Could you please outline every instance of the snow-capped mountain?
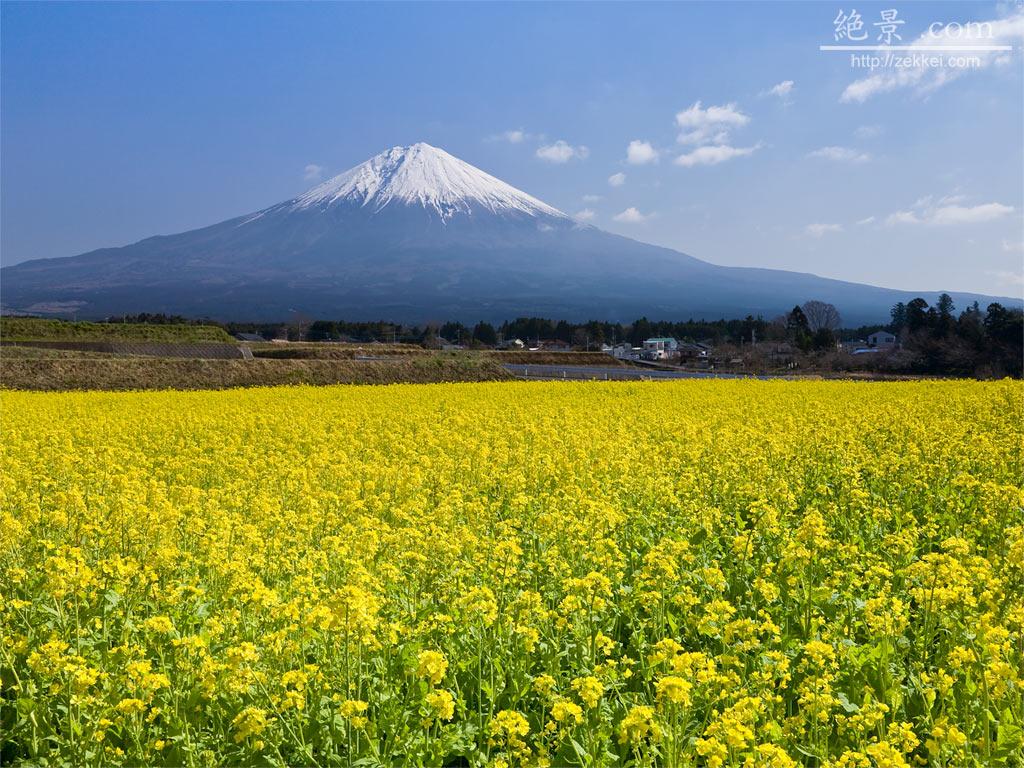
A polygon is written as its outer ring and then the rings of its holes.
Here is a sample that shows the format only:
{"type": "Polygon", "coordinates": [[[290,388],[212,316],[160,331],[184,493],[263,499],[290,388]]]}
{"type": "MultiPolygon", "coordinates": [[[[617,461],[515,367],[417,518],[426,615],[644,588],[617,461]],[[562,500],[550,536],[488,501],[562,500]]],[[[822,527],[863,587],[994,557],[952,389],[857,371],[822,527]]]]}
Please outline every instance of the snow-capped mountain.
{"type": "Polygon", "coordinates": [[[424,143],[418,143],[408,147],[395,147],[313,188],[295,200],[286,204],[293,210],[352,204],[378,212],[390,205],[419,205],[446,220],[458,214],[471,214],[478,209],[499,215],[549,216],[568,220],[562,212],[441,150],[424,143]]]}
{"type": "MultiPolygon", "coordinates": [[[[82,318],[124,313],[159,312],[226,319],[284,319],[297,310],[314,317],[345,319],[387,319],[410,322],[451,319],[498,320],[526,315],[571,319],[714,318],[753,315],[773,317],[811,298],[835,303],[849,324],[884,321],[892,304],[918,296],[935,301],[935,292],[911,293],[843,282],[800,273],[716,266],[672,250],[638,242],[579,223],[557,209],[434,147],[423,143],[392,148],[288,201],[205,228],[69,257],[30,261],[0,270],[0,300],[7,311],[73,310],[82,318]]],[[[989,297],[953,293],[958,304],[989,297]]]]}

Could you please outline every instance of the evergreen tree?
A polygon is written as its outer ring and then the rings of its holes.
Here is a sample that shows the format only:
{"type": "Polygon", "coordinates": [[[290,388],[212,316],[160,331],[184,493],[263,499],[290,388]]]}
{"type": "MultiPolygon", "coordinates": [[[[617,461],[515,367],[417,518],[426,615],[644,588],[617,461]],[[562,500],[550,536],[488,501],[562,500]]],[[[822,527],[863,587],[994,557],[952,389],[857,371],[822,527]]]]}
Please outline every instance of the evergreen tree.
{"type": "Polygon", "coordinates": [[[787,316],[787,329],[792,332],[807,332],[810,328],[805,313],[801,307],[797,305],[790,312],[787,316]]]}
{"type": "Polygon", "coordinates": [[[494,347],[497,343],[497,334],[493,326],[489,323],[480,321],[473,329],[473,338],[477,341],[484,345],[494,347]]]}
{"type": "Polygon", "coordinates": [[[913,332],[929,326],[929,312],[930,308],[927,302],[921,298],[915,298],[906,305],[906,324],[910,331],[913,332]]]}
{"type": "Polygon", "coordinates": [[[889,328],[890,332],[899,335],[907,324],[907,310],[906,305],[901,301],[894,305],[890,311],[891,321],[889,328]]]}

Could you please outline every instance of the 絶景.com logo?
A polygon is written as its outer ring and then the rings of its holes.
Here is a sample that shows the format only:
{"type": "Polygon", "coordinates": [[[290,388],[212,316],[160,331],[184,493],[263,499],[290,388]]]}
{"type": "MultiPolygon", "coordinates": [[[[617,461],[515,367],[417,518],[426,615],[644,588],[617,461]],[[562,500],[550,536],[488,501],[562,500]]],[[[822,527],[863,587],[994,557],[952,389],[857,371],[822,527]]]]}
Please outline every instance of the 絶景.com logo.
{"type": "Polygon", "coordinates": [[[829,52],[849,52],[851,67],[868,69],[889,68],[898,69],[917,68],[976,68],[984,65],[983,55],[1013,51],[1013,46],[999,43],[993,22],[962,20],[914,20],[904,17],[898,8],[882,9],[875,15],[865,16],[855,8],[848,9],[840,8],[832,20],[832,43],[819,45],[819,50],[829,52]]]}
{"type": "MultiPolygon", "coordinates": [[[[847,14],[844,10],[840,9],[833,22],[834,30],[834,37],[835,41],[847,40],[854,42],[863,41],[869,39],[869,33],[860,14],[855,8],[847,14]]],[[[888,45],[892,44],[894,40],[903,40],[898,31],[905,21],[898,18],[898,9],[890,9],[879,12],[881,20],[873,23],[874,27],[878,28],[877,41],[881,41],[888,45]]]]}
{"type": "Polygon", "coordinates": [[[1013,46],[997,44],[993,21],[981,21],[935,20],[921,24],[918,33],[904,45],[904,33],[913,28],[908,26],[908,20],[902,17],[899,9],[885,9],[878,12],[877,20],[873,17],[867,20],[855,7],[847,11],[841,7],[832,21],[832,39],[836,44],[819,45],[819,49],[824,51],[847,50],[859,50],[910,49],[922,51],[945,50],[1010,51],[1013,46]]]}

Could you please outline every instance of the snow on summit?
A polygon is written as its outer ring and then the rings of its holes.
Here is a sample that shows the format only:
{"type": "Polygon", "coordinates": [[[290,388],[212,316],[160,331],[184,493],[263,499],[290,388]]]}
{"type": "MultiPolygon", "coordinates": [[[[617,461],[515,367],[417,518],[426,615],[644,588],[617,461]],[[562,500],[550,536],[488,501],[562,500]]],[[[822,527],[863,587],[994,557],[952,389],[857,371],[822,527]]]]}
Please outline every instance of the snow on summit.
{"type": "Polygon", "coordinates": [[[568,219],[567,215],[556,209],[440,149],[423,142],[406,147],[394,147],[349,170],[318,185],[292,201],[292,208],[298,209],[339,204],[354,204],[378,211],[394,202],[406,205],[417,205],[436,211],[444,221],[457,213],[470,213],[478,207],[495,214],[513,213],[531,216],[551,216],[568,219]]]}

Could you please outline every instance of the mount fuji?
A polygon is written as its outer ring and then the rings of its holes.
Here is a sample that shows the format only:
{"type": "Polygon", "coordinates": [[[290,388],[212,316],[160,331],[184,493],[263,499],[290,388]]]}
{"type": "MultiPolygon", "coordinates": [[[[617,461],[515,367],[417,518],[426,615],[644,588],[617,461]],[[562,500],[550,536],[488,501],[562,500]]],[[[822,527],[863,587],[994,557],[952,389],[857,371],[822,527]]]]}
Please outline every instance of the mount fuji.
{"type": "MultiPolygon", "coordinates": [[[[75,311],[80,318],[144,312],[243,320],[281,320],[296,310],[313,317],[418,322],[442,320],[500,320],[523,316],[629,321],[640,316],[671,319],[777,315],[811,298],[835,303],[848,325],[884,321],[892,304],[920,296],[933,303],[937,293],[899,291],[776,270],[716,266],[676,251],[639,242],[580,223],[566,214],[433,146],[420,144],[392,148],[286,202],[205,228],[69,257],[29,261],[0,269],[0,299],[5,311],[75,311]]],[[[992,298],[951,292],[958,305],[992,298]]]]}

